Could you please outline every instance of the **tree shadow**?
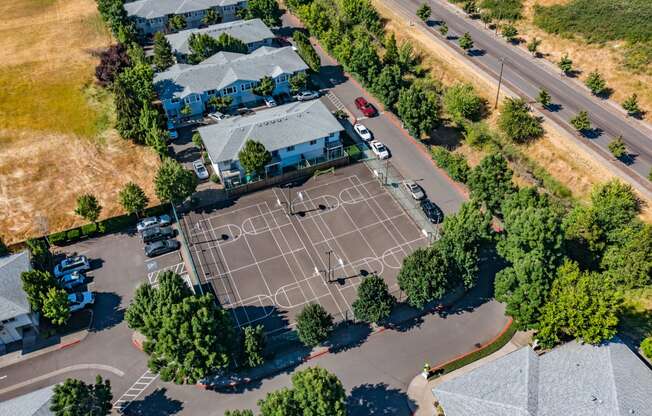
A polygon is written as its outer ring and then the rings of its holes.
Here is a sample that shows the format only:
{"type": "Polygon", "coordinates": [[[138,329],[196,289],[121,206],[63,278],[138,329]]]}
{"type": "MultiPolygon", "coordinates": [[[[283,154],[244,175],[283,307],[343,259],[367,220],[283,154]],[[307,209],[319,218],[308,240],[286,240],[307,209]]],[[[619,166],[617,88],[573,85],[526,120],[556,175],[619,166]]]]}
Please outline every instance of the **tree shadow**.
{"type": "Polygon", "coordinates": [[[125,310],[120,305],[122,297],[113,292],[99,292],[95,294],[95,302],[93,306],[93,315],[94,313],[93,324],[89,331],[96,332],[112,328],[123,321],[125,310]]]}
{"type": "Polygon", "coordinates": [[[601,92],[597,94],[596,95],[595,93],[596,97],[603,99],[609,99],[613,93],[614,92],[613,88],[607,87],[601,92]]]}
{"type": "Polygon", "coordinates": [[[455,35],[447,35],[446,38],[446,40],[453,41],[455,41],[459,39],[459,36],[455,35]]]}
{"type": "Polygon", "coordinates": [[[312,77],[317,85],[321,88],[332,88],[336,86],[344,83],[348,81],[348,77],[344,73],[341,66],[335,65],[325,65],[320,68],[319,74],[313,74],[312,77]]]}
{"type": "Polygon", "coordinates": [[[133,401],[123,412],[124,415],[131,416],[164,416],[175,415],[183,410],[183,404],[181,401],[167,397],[167,388],[157,388],[155,391],[139,400],[133,401]]]}
{"type": "Polygon", "coordinates": [[[470,49],[467,53],[469,56],[474,57],[484,56],[486,53],[487,52],[483,49],[479,49],[475,48],[474,49],[470,49]]]}
{"type": "Polygon", "coordinates": [[[636,161],[638,154],[628,153],[627,153],[622,156],[618,158],[617,159],[626,165],[629,166],[633,165],[636,161]]]}
{"type": "Polygon", "coordinates": [[[347,408],[349,416],[388,415],[407,416],[412,415],[409,404],[417,405],[403,391],[391,387],[384,383],[379,383],[375,384],[364,384],[354,387],[347,399],[347,408]]]}
{"type": "Polygon", "coordinates": [[[349,321],[342,321],[336,325],[326,345],[328,345],[331,353],[335,354],[349,350],[360,346],[365,342],[372,331],[370,325],[366,323],[352,323],[349,321]]]}
{"type": "Polygon", "coordinates": [[[544,107],[544,108],[551,112],[558,112],[562,110],[564,105],[555,103],[551,103],[544,107]]]}
{"type": "Polygon", "coordinates": [[[187,163],[192,162],[201,158],[201,151],[195,146],[189,146],[179,150],[176,150],[175,148],[174,157],[178,162],[183,163],[187,163]]]}
{"type": "Polygon", "coordinates": [[[580,132],[583,136],[589,139],[596,139],[602,135],[604,131],[600,128],[596,127],[588,130],[584,130],[580,132]]]}
{"type": "Polygon", "coordinates": [[[424,321],[423,316],[423,311],[413,307],[406,303],[397,303],[394,308],[385,326],[398,332],[407,332],[415,328],[420,328],[424,321]]]}

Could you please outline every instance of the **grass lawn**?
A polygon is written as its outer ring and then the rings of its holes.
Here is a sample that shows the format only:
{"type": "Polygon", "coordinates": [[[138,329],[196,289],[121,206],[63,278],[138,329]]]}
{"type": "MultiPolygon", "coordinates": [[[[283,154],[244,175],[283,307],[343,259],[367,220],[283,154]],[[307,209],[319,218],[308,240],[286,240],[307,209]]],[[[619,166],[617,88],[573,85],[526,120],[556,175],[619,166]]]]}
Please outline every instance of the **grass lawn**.
{"type": "Polygon", "coordinates": [[[32,235],[55,231],[82,223],[73,213],[77,195],[88,192],[95,194],[104,208],[102,218],[121,213],[115,197],[118,191],[128,180],[140,183],[153,201],[152,173],[158,164],[156,155],[148,149],[137,147],[119,137],[111,127],[114,121],[111,95],[94,84],[94,69],[97,63],[97,53],[113,42],[99,17],[94,0],[17,0],[0,3],[0,11],[4,17],[0,27],[3,46],[0,50],[0,91],[4,92],[0,105],[0,206],[5,214],[0,219],[0,234],[6,242],[18,241],[32,235]]]}

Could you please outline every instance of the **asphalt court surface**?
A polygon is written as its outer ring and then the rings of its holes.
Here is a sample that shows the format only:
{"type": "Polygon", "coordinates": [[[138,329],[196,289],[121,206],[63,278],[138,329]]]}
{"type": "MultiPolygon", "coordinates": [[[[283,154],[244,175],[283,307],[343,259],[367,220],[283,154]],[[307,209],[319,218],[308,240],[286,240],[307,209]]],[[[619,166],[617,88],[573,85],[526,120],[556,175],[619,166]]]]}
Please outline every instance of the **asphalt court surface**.
{"type": "Polygon", "coordinates": [[[335,170],[334,174],[321,175],[293,188],[271,188],[238,198],[234,205],[210,212],[192,213],[184,217],[184,226],[190,241],[190,250],[202,283],[213,291],[221,305],[230,309],[238,327],[262,322],[269,333],[282,331],[293,326],[296,316],[307,303],[319,302],[337,319],[352,318],[351,304],[356,299],[356,288],[365,276],[375,272],[384,278],[392,292],[399,293],[396,278],[404,257],[427,242],[419,227],[362,163],[335,170]],[[291,199],[293,215],[288,215],[288,203],[291,199]]]}

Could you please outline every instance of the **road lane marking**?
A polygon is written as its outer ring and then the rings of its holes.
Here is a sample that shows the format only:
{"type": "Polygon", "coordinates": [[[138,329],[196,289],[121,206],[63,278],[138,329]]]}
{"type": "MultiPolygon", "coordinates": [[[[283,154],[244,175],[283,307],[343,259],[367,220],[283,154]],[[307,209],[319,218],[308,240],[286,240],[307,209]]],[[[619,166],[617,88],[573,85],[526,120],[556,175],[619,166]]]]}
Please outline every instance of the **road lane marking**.
{"type": "Polygon", "coordinates": [[[90,370],[100,370],[110,372],[122,377],[126,374],[117,368],[106,365],[98,364],[77,364],[60,369],[16,384],[1,390],[0,391],[0,395],[16,390],[34,383],[36,383],[58,375],[73,371],[90,370]]]}

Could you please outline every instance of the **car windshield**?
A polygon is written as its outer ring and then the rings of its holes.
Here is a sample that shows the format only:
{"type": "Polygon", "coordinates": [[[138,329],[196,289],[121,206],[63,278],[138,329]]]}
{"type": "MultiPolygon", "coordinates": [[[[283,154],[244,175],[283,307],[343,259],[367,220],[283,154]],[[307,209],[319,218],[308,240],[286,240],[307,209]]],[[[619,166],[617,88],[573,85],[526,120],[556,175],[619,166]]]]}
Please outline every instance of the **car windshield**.
{"type": "Polygon", "coordinates": [[[74,301],[77,303],[81,303],[83,300],[83,295],[80,293],[75,293],[74,296],[74,301]]]}
{"type": "Polygon", "coordinates": [[[367,129],[366,128],[361,126],[360,128],[359,126],[359,129],[362,134],[366,134],[367,133],[367,129]]]}
{"type": "Polygon", "coordinates": [[[378,143],[377,148],[380,151],[384,151],[385,149],[384,145],[380,144],[379,145],[378,143]]]}

